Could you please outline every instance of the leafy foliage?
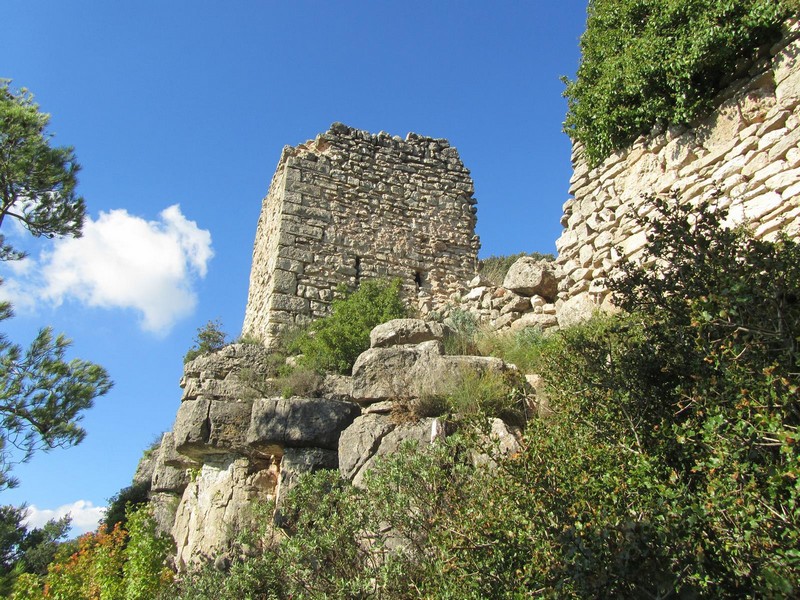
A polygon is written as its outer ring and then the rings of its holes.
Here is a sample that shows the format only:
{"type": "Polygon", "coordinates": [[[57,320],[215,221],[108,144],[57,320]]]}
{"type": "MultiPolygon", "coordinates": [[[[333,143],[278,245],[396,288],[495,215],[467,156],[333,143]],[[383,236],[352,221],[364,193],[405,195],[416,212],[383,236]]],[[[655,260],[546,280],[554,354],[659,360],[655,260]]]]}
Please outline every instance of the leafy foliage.
{"type": "Polygon", "coordinates": [[[222,323],[218,320],[209,320],[203,327],[198,328],[193,347],[188,350],[184,357],[184,363],[187,363],[202,355],[219,350],[225,346],[227,342],[227,335],[222,328],[222,323]]]}
{"type": "Polygon", "coordinates": [[[397,279],[392,281],[376,280],[363,281],[357,290],[349,293],[343,288],[338,291],[343,297],[333,301],[331,315],[313,322],[307,334],[297,340],[292,350],[301,352],[303,356],[300,365],[320,372],[328,371],[349,374],[355,361],[360,354],[369,348],[369,333],[375,326],[390,320],[407,316],[408,311],[401,298],[400,291],[401,281],[397,279]]]}
{"type": "Polygon", "coordinates": [[[108,499],[108,506],[102,521],[102,524],[106,529],[111,530],[119,523],[121,527],[126,528],[128,511],[134,510],[147,502],[149,498],[150,484],[148,481],[143,481],[121,489],[117,494],[108,499]]]}
{"type": "Polygon", "coordinates": [[[129,510],[126,519],[129,529],[123,529],[119,523],[112,528],[101,527],[97,532],[85,534],[74,541],[63,544],[59,547],[54,560],[48,567],[47,575],[37,584],[29,578],[24,579],[15,589],[16,597],[32,600],[142,600],[154,598],[172,582],[172,572],[167,566],[167,559],[172,550],[172,540],[168,535],[157,533],[154,520],[147,505],[129,510]]]}
{"type": "Polygon", "coordinates": [[[589,163],[595,166],[612,152],[623,147],[656,125],[685,125],[712,110],[715,96],[734,76],[752,63],[760,46],[773,42],[780,37],[782,23],[800,9],[797,0],[590,0],[587,27],[581,39],[582,58],[575,81],[567,81],[565,95],[570,103],[564,128],[574,140],[583,142],[589,163]]]}

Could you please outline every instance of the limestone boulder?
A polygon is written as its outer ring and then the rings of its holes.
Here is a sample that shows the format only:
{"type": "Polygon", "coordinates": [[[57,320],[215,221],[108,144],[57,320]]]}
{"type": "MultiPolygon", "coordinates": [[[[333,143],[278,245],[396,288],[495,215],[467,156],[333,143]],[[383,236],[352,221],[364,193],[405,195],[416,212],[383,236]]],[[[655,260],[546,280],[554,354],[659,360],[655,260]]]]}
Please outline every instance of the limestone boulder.
{"type": "Polygon", "coordinates": [[[239,400],[252,396],[252,391],[240,377],[244,370],[251,374],[262,374],[266,377],[271,368],[268,350],[257,344],[231,344],[217,351],[201,355],[184,365],[184,374],[180,384],[183,389],[183,400],[212,399],[239,400]]]}
{"type": "Polygon", "coordinates": [[[464,356],[444,356],[442,344],[436,340],[415,345],[398,346],[387,348],[373,348],[361,354],[354,365],[352,379],[352,399],[363,404],[401,399],[408,399],[446,394],[458,378],[469,372],[480,374],[489,371],[503,373],[510,367],[500,359],[492,357],[464,356]]]}
{"type": "Polygon", "coordinates": [[[256,460],[234,455],[210,456],[183,494],[177,508],[172,534],[177,546],[176,565],[183,572],[192,565],[215,560],[229,553],[237,531],[254,530],[258,516],[253,509],[254,503],[274,500],[278,481],[278,468],[273,460],[256,460]]]}
{"type": "Polygon", "coordinates": [[[370,332],[370,344],[372,348],[381,348],[400,345],[417,344],[424,342],[442,340],[444,336],[444,327],[439,323],[410,318],[406,319],[395,319],[377,326],[370,332]]]}
{"type": "Polygon", "coordinates": [[[248,446],[260,454],[283,454],[285,447],[308,447],[337,450],[340,433],[353,422],[360,413],[360,408],[355,403],[321,398],[309,398],[293,397],[288,399],[282,398],[271,398],[259,399],[254,402],[249,425],[246,429],[246,437],[248,446]]]}
{"type": "Polygon", "coordinates": [[[199,467],[199,463],[180,453],[176,450],[175,443],[175,436],[171,430],[163,434],[159,449],[158,461],[163,461],[164,465],[181,469],[199,467]]]}
{"type": "Polygon", "coordinates": [[[384,437],[394,429],[395,425],[388,415],[372,413],[358,417],[340,436],[338,449],[339,457],[339,470],[344,477],[352,480],[375,453],[384,437]]]}
{"type": "Polygon", "coordinates": [[[517,331],[531,327],[539,329],[543,331],[555,327],[559,325],[557,316],[553,314],[541,313],[528,313],[523,315],[512,323],[510,327],[512,331],[517,331]]]}
{"type": "Polygon", "coordinates": [[[581,322],[589,319],[597,308],[596,304],[588,294],[580,294],[572,297],[561,303],[557,304],[557,321],[559,327],[564,328],[581,322]]]}
{"type": "Polygon", "coordinates": [[[145,452],[139,462],[132,481],[133,485],[149,484],[151,480],[156,467],[156,463],[160,450],[161,441],[159,443],[145,452]]]}
{"type": "Polygon", "coordinates": [[[247,444],[247,432],[250,421],[252,402],[244,402],[213,400],[195,400],[182,402],[177,415],[173,433],[176,451],[195,461],[203,462],[205,456],[215,454],[226,454],[245,451],[247,444]]]}
{"type": "Polygon", "coordinates": [[[164,434],[158,450],[155,456],[155,463],[150,482],[152,492],[159,492],[177,494],[181,494],[188,484],[190,480],[187,469],[183,466],[175,466],[175,462],[170,460],[175,453],[174,448],[174,444],[171,432],[164,434]]]}
{"type": "Polygon", "coordinates": [[[531,257],[521,257],[510,268],[503,282],[503,287],[517,294],[528,297],[536,295],[543,297],[549,302],[553,302],[557,294],[557,280],[555,274],[555,265],[549,261],[537,260],[531,257]]]}
{"type": "Polygon", "coordinates": [[[196,453],[196,449],[200,450],[207,444],[209,432],[209,422],[208,417],[211,401],[205,399],[186,401],[182,402],[178,410],[173,428],[173,432],[175,448],[178,453],[194,459],[202,459],[202,452],[196,453]]]}
{"type": "Polygon", "coordinates": [[[426,418],[414,423],[406,423],[393,426],[387,433],[378,439],[374,448],[367,457],[355,471],[351,471],[353,484],[359,487],[363,485],[365,475],[372,467],[376,461],[385,456],[395,454],[403,444],[410,441],[422,446],[430,444],[438,431],[439,423],[438,419],[426,418]]]}
{"type": "Polygon", "coordinates": [[[368,403],[376,401],[412,397],[419,385],[419,366],[429,364],[438,363],[438,359],[444,352],[440,341],[430,341],[415,345],[397,346],[386,348],[371,348],[360,355],[354,365],[352,372],[352,396],[355,401],[368,403]]]}

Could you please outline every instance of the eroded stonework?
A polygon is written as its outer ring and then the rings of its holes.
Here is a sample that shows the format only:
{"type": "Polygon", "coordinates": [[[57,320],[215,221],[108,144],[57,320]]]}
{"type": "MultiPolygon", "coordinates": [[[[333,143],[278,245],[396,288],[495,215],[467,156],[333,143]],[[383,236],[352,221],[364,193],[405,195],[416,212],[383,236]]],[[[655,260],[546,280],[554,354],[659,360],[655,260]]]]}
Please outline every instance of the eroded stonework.
{"type": "Polygon", "coordinates": [[[475,275],[479,240],[475,234],[476,206],[472,181],[457,152],[446,140],[429,138],[410,133],[403,139],[383,133],[375,135],[335,123],[329,131],[302,145],[284,149],[263,206],[257,230],[243,333],[261,339],[271,348],[278,334],[292,325],[302,325],[327,314],[337,287],[343,284],[353,289],[362,279],[384,277],[402,279],[404,294],[425,312],[444,304],[475,275]]]}
{"type": "Polygon", "coordinates": [[[641,256],[647,233],[636,221],[652,208],[643,198],[647,194],[677,195],[683,203],[695,203],[721,192],[721,204],[730,210],[731,223],[746,223],[758,237],[772,238],[781,230],[795,237],[800,231],[800,49],[800,28],[797,22],[789,22],[785,38],[769,50],[767,58],[750,72],[750,78],[732,84],[719,98],[719,109],[692,128],[674,128],[642,138],[591,170],[586,164],[580,144],[575,144],[572,158],[574,169],[569,191],[575,197],[565,202],[562,223],[565,228],[556,245],[558,252],[559,299],[557,303],[558,323],[562,327],[586,318],[597,308],[612,308],[606,281],[621,260],[635,260],[641,256]]]}

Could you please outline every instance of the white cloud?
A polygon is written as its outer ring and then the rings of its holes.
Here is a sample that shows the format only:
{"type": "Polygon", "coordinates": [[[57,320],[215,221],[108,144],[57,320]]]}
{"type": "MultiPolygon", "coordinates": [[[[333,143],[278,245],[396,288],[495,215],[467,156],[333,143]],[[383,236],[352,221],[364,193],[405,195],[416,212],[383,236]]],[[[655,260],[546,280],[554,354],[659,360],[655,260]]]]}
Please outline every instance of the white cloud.
{"type": "Polygon", "coordinates": [[[27,514],[23,522],[28,528],[43,527],[50,519],[60,519],[69,513],[73,532],[81,534],[96,530],[106,511],[106,507],[95,507],[91,501],[77,500],[71,504],[63,505],[53,510],[49,509],[40,509],[33,505],[29,506],[27,514]]]}
{"type": "Polygon", "coordinates": [[[37,262],[38,269],[27,268],[9,278],[0,289],[2,296],[20,307],[30,306],[32,302],[43,300],[58,305],[67,300],[76,300],[92,307],[134,309],[142,314],[141,326],[145,330],[163,335],[180,319],[192,313],[198,300],[192,286],[197,278],[206,276],[208,262],[213,256],[210,232],[199,228],[196,223],[185,218],[177,204],[161,211],[158,221],[147,221],[120,209],[100,213],[97,221],[87,218],[82,237],[56,240],[51,251],[42,253],[37,262]]]}

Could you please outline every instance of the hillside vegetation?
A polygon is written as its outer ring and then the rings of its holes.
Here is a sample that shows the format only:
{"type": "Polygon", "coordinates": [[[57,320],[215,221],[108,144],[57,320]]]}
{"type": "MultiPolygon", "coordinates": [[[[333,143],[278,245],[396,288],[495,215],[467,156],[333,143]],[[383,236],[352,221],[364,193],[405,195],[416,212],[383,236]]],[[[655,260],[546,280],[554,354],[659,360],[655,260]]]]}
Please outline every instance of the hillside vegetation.
{"type": "Polygon", "coordinates": [[[706,598],[795,597],[800,589],[799,426],[800,246],[786,238],[771,243],[754,239],[744,229],[724,229],[725,212],[709,202],[691,211],[677,202],[656,199],[645,266],[629,264],[611,284],[622,311],[549,336],[527,334],[498,341],[492,347],[543,375],[549,407],[528,421],[521,452],[500,459],[485,434],[486,415],[479,409],[458,420],[458,433],[423,450],[411,444],[380,463],[358,489],[332,471],[305,476],[282,509],[282,531],[268,528],[272,508],[264,506],[263,532],[241,532],[241,554],[224,573],[209,566],[174,581],[163,571],[164,543],[147,527],[137,529],[125,551],[111,531],[79,543],[75,554],[60,551],[43,580],[21,576],[15,598],[134,598],[144,588],[153,597],[197,599],[284,598],[664,598],[672,596],[706,598]],[[54,590],[72,589],[118,590],[84,597],[54,590]],[[494,455],[497,460],[475,467],[475,454],[494,455]],[[652,268],[659,258],[663,277],[652,268]]]}
{"type": "Polygon", "coordinates": [[[687,125],[712,111],[717,94],[737,76],[742,77],[758,56],[759,48],[779,40],[784,21],[800,12],[799,0],[590,0],[587,27],[580,41],[582,56],[576,79],[567,83],[565,95],[570,103],[564,129],[572,139],[583,143],[587,159],[593,167],[612,153],[628,145],[639,135],[649,133],[654,126],[687,125]]]}

